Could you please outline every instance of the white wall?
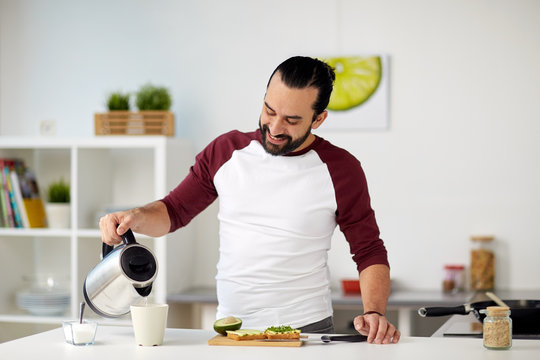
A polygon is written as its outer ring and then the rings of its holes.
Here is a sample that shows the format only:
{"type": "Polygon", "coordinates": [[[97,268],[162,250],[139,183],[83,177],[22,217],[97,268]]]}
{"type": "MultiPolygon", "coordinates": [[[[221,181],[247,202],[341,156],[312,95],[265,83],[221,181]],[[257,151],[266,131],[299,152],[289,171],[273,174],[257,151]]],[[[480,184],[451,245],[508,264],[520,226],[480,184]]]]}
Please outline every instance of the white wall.
{"type": "MultiPolygon", "coordinates": [[[[540,288],[538,254],[540,250],[540,106],[540,2],[535,0],[372,0],[336,0],[192,1],[156,0],[78,1],[0,0],[0,135],[38,135],[40,120],[56,120],[58,136],[93,136],[93,112],[104,111],[107,93],[115,90],[134,91],[148,81],[169,87],[173,96],[173,110],[177,118],[177,136],[191,139],[199,150],[218,134],[231,129],[250,130],[255,129],[268,76],[278,63],[293,54],[328,55],[382,52],[391,55],[391,124],[388,131],[352,132],[332,132],[321,130],[317,133],[354,153],[364,165],[381,231],[389,251],[393,278],[400,285],[417,288],[439,288],[444,262],[468,263],[469,236],[474,233],[496,234],[498,262],[498,285],[502,288],[540,288]]],[[[212,284],[217,256],[215,205],[192,226],[198,227],[200,264],[193,272],[196,283],[212,284]]],[[[343,276],[355,276],[345,241],[337,234],[330,257],[334,281],[343,276]]]]}

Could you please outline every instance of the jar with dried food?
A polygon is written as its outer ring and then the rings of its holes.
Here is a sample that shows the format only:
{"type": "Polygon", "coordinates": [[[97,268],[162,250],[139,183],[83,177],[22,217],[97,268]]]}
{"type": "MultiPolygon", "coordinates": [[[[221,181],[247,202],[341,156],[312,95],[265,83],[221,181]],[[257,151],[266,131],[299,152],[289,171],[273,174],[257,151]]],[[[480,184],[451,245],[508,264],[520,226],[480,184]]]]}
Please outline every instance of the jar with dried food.
{"type": "Polygon", "coordinates": [[[504,350],[511,348],[512,344],[512,321],[510,317],[511,310],[507,307],[499,306],[491,306],[493,307],[488,307],[484,310],[480,310],[481,313],[485,313],[486,315],[483,322],[483,341],[484,345],[487,349],[504,350]]]}
{"type": "Polygon", "coordinates": [[[451,265],[449,264],[444,266],[445,273],[443,281],[443,292],[448,293],[454,293],[459,292],[464,290],[463,280],[463,276],[464,266],[462,265],[451,265]]]}
{"type": "Polygon", "coordinates": [[[470,276],[470,284],[472,290],[490,290],[495,288],[495,255],[492,248],[493,236],[472,236],[471,239],[473,243],[473,247],[471,251],[470,276]]]}

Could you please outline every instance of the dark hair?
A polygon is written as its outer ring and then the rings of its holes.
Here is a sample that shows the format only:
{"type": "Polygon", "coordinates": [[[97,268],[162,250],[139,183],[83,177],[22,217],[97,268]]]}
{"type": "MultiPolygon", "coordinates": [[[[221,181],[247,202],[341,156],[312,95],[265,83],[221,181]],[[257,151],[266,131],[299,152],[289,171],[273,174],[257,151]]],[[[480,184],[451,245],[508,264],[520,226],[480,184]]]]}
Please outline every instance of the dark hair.
{"type": "Polygon", "coordinates": [[[320,60],[309,57],[300,56],[296,56],[288,59],[283,62],[275,69],[270,78],[267,85],[267,89],[272,78],[276,72],[280,73],[282,81],[289,87],[294,88],[301,89],[312,86],[318,89],[318,96],[312,107],[315,112],[314,118],[325,110],[329,102],[332,91],[335,78],[334,70],[327,64],[320,60]]]}

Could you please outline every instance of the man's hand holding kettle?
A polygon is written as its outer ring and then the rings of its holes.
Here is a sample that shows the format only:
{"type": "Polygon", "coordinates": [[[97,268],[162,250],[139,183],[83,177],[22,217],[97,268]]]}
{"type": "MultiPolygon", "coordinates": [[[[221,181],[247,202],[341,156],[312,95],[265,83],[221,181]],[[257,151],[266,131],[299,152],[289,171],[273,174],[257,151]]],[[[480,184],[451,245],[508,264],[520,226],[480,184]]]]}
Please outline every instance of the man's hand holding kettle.
{"type": "Polygon", "coordinates": [[[129,210],[116,212],[108,214],[100,218],[99,224],[102,241],[106,244],[113,246],[122,243],[122,236],[129,228],[134,232],[153,237],[159,237],[168,233],[170,228],[170,222],[167,209],[164,203],[158,200],[141,207],[134,208],[129,210]]]}

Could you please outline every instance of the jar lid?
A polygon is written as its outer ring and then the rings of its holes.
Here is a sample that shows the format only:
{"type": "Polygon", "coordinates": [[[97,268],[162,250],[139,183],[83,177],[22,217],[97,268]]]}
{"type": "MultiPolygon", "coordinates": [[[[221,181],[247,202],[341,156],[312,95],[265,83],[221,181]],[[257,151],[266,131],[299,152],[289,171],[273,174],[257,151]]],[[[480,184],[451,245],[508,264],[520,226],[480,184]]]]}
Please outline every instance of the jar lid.
{"type": "Polygon", "coordinates": [[[506,306],[490,306],[486,308],[486,313],[487,311],[488,316],[494,316],[492,315],[498,316],[496,315],[500,316],[505,315],[510,313],[510,308],[506,306]]]}
{"type": "Polygon", "coordinates": [[[444,266],[445,269],[450,270],[464,270],[464,265],[454,264],[448,264],[444,266]]]}
{"type": "Polygon", "coordinates": [[[495,236],[491,235],[474,235],[470,237],[473,242],[489,242],[493,240],[495,236]]]}

